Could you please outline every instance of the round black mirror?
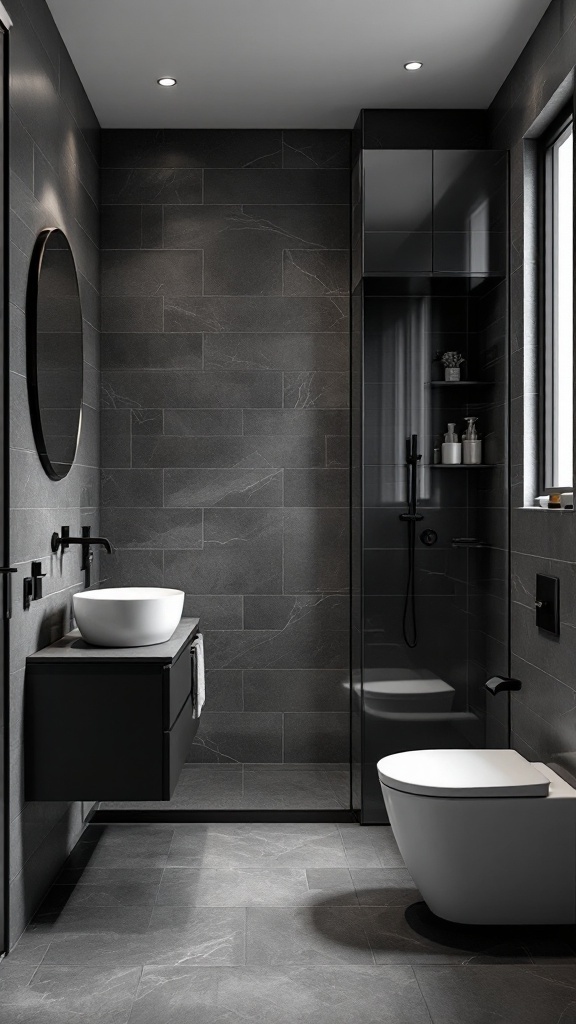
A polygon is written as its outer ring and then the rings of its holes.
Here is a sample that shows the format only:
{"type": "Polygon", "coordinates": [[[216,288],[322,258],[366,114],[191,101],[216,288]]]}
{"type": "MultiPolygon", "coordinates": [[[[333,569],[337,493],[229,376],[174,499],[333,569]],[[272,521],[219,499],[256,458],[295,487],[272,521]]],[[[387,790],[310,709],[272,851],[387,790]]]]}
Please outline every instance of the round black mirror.
{"type": "Polygon", "coordinates": [[[83,339],[81,306],[77,275],[73,255],[68,241],[61,229],[46,229],[37,237],[32,256],[28,281],[26,310],[27,332],[27,375],[29,402],[35,443],[44,470],[51,479],[57,480],[66,476],[73,465],[81,429],[83,386],[83,339]]]}

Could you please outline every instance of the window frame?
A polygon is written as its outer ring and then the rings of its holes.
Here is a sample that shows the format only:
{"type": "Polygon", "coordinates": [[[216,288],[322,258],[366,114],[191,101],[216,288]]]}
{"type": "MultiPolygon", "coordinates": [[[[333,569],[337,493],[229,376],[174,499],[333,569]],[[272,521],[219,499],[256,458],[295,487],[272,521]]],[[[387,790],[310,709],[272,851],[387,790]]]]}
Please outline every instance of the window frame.
{"type": "MultiPolygon", "coordinates": [[[[548,229],[554,225],[555,195],[555,179],[553,175],[555,146],[571,126],[573,138],[576,129],[572,99],[557,116],[539,140],[540,213],[539,220],[538,254],[541,266],[540,281],[540,335],[541,339],[538,372],[540,453],[538,470],[540,493],[573,489],[574,482],[572,470],[572,480],[556,483],[550,483],[555,460],[555,432],[554,428],[556,339],[555,328],[555,236],[548,229]]],[[[576,321],[576,309],[573,305],[572,353],[574,366],[574,325],[576,321]]],[[[573,460],[574,456],[574,423],[576,411],[576,403],[573,403],[572,418],[573,460]]],[[[573,164],[573,191],[576,166],[576,158],[573,164]]],[[[576,262],[573,257],[574,272],[576,272],[576,262]]],[[[573,226],[573,249],[575,235],[573,226]]]]}

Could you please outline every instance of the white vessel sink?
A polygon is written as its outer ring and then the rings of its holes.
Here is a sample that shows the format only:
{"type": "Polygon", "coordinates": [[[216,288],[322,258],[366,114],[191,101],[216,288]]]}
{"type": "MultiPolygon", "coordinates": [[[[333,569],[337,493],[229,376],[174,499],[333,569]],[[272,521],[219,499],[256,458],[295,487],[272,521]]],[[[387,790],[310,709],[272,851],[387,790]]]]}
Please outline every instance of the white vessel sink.
{"type": "Polygon", "coordinates": [[[146,646],[162,643],[170,639],[181,619],[185,595],[183,591],[172,589],[136,587],[102,589],[73,594],[74,613],[78,627],[85,641],[96,646],[117,648],[146,646]]]}

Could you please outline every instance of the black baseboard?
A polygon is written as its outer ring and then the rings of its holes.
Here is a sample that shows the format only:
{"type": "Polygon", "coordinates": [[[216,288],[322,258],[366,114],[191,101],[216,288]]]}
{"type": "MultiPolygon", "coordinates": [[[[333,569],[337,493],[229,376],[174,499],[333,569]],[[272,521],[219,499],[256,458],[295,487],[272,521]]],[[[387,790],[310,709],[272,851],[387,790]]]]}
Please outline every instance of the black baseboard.
{"type": "Polygon", "coordinates": [[[300,811],[294,810],[213,810],[141,810],[97,810],[91,819],[91,824],[134,823],[291,823],[355,823],[357,819],[354,812],[342,810],[304,810],[300,811]]]}
{"type": "Polygon", "coordinates": [[[83,820],[83,824],[86,826],[92,823],[96,814],[98,813],[98,805],[95,801],[87,814],[83,820]]]}

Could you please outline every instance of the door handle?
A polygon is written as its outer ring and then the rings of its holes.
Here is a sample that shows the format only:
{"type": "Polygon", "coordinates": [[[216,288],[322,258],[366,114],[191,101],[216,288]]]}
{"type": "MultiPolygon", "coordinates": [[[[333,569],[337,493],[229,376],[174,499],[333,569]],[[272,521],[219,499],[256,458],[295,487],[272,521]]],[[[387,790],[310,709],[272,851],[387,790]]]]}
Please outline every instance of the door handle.
{"type": "Polygon", "coordinates": [[[0,568],[0,575],[2,575],[3,581],[3,615],[4,619],[10,619],[12,614],[12,575],[18,571],[17,568],[4,566],[0,568]]]}

